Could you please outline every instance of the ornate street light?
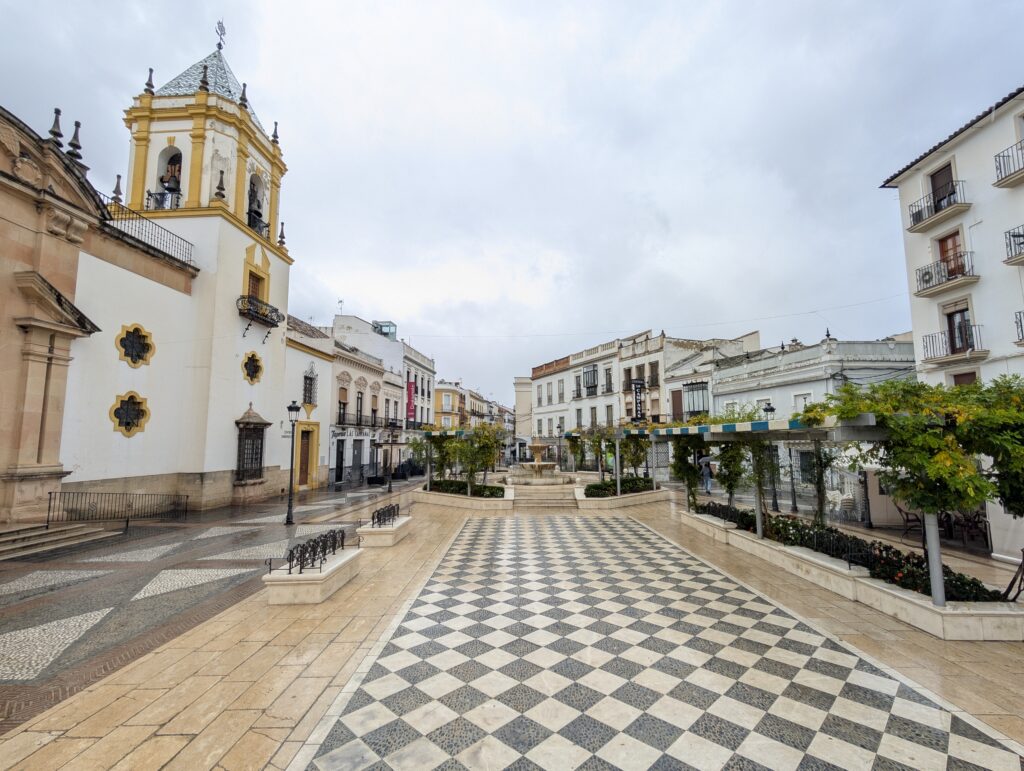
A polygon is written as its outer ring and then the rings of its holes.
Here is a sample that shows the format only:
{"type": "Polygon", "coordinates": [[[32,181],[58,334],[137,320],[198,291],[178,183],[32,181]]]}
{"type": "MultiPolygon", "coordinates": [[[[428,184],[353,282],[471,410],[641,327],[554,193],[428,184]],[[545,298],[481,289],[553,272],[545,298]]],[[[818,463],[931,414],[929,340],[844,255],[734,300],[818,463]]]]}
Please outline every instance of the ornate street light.
{"type": "Polygon", "coordinates": [[[393,449],[395,442],[395,433],[398,427],[398,422],[392,418],[389,422],[388,442],[389,450],[389,456],[386,470],[387,476],[387,492],[392,493],[392,476],[393,454],[393,449]]]}
{"type": "Polygon", "coordinates": [[[287,406],[288,416],[291,427],[291,448],[288,499],[285,525],[290,526],[294,524],[293,513],[294,485],[294,461],[295,439],[295,427],[301,407],[294,400],[287,406]]]}
{"type": "MultiPolygon", "coordinates": [[[[766,448],[769,464],[769,471],[772,497],[771,510],[776,512],[780,511],[778,500],[776,479],[777,467],[778,466],[774,443],[770,443],[766,448]]],[[[763,408],[764,417],[768,421],[772,420],[776,409],[769,401],[763,408]]]]}

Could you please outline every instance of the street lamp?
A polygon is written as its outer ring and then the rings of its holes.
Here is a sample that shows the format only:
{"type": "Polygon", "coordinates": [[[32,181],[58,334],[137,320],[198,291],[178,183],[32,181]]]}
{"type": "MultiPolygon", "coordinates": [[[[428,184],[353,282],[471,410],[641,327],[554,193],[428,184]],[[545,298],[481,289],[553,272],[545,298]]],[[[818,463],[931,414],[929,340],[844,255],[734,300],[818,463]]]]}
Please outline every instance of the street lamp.
{"type": "Polygon", "coordinates": [[[389,421],[388,443],[389,449],[389,455],[386,469],[387,475],[387,492],[392,493],[392,475],[393,453],[393,449],[395,441],[395,432],[397,428],[397,421],[393,420],[389,421]]]}
{"type": "Polygon", "coordinates": [[[793,468],[793,458],[792,447],[788,448],[791,495],[791,512],[796,513],[798,512],[796,492],[795,487],[795,480],[793,468]]]}
{"type": "Polygon", "coordinates": [[[294,525],[293,512],[294,486],[294,461],[295,439],[295,427],[301,407],[294,400],[287,406],[288,416],[291,427],[291,444],[290,467],[287,512],[285,523],[286,526],[294,525]]]}
{"type": "Polygon", "coordinates": [[[562,471],[561,444],[564,427],[564,418],[559,418],[557,429],[558,433],[557,442],[557,457],[558,469],[562,471]]]}
{"type": "MultiPolygon", "coordinates": [[[[776,479],[777,467],[778,466],[774,443],[770,443],[766,448],[768,457],[772,499],[771,510],[776,512],[780,511],[778,500],[776,479]]],[[[769,401],[763,408],[765,419],[769,422],[773,417],[776,409],[769,401]]]]}

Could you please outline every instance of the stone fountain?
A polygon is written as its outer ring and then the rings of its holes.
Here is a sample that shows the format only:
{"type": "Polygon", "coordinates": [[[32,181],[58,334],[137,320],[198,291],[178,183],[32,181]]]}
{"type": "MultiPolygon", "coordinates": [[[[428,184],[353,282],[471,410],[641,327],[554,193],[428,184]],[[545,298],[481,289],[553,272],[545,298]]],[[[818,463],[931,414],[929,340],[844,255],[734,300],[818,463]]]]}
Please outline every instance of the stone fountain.
{"type": "Polygon", "coordinates": [[[532,463],[519,463],[518,470],[508,475],[505,480],[507,484],[518,485],[554,485],[573,484],[573,478],[562,474],[562,472],[556,469],[557,463],[539,460],[547,448],[546,444],[536,436],[529,446],[533,457],[532,463]]]}

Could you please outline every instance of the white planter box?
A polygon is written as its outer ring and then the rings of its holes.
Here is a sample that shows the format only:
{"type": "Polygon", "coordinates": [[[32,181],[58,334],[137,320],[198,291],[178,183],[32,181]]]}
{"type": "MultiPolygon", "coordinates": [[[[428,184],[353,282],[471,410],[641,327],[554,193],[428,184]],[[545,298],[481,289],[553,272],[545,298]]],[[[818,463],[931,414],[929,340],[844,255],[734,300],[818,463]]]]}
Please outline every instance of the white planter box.
{"type": "Polygon", "coordinates": [[[1024,605],[1006,602],[950,602],[942,609],[933,605],[930,597],[870,577],[868,569],[860,566],[849,567],[846,562],[802,547],[788,547],[735,528],[734,524],[706,515],[683,513],[682,523],[721,543],[731,545],[848,599],[856,601],[945,640],[1024,641],[1024,605]]]}
{"type": "Polygon", "coordinates": [[[359,573],[362,549],[354,548],[341,551],[331,556],[320,571],[310,570],[300,574],[295,567],[290,575],[285,566],[262,576],[262,580],[268,591],[268,601],[269,605],[315,604],[323,602],[342,586],[359,573]]]}
{"type": "Polygon", "coordinates": [[[453,508],[473,509],[480,511],[512,511],[514,500],[511,488],[505,487],[505,497],[501,499],[469,497],[462,495],[447,494],[420,490],[414,491],[411,496],[412,502],[430,504],[453,508]]]}
{"type": "Polygon", "coordinates": [[[670,501],[670,491],[665,489],[636,493],[627,494],[605,498],[586,498],[582,488],[578,486],[575,490],[575,497],[578,509],[583,510],[611,510],[652,503],[670,501]]]}
{"type": "Polygon", "coordinates": [[[361,526],[356,532],[358,536],[362,538],[361,546],[365,548],[382,547],[391,547],[403,540],[410,530],[411,516],[399,516],[392,525],[385,527],[373,527],[369,525],[361,526]]]}

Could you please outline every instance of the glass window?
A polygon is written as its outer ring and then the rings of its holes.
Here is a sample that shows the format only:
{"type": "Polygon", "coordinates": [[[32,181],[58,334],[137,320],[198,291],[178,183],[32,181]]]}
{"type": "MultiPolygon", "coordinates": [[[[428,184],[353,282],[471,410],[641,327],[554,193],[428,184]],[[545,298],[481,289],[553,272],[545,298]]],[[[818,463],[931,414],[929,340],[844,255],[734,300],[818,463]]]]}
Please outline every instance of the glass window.
{"type": "Polygon", "coordinates": [[[547,398],[547,402],[550,406],[553,402],[553,384],[549,381],[546,385],[547,398]]]}
{"type": "Polygon", "coordinates": [[[558,402],[560,403],[564,402],[564,380],[560,379],[558,382],[558,402]]]}
{"type": "Polygon", "coordinates": [[[542,385],[538,384],[537,387],[537,406],[543,406],[543,394],[542,385]]]}
{"type": "Polygon", "coordinates": [[[539,418],[537,420],[537,436],[543,436],[543,419],[539,418]]]}
{"type": "Polygon", "coordinates": [[[236,481],[244,481],[262,478],[263,474],[264,440],[265,426],[246,425],[239,428],[238,437],[236,476],[236,481]]]}
{"type": "Polygon", "coordinates": [[[576,427],[578,428],[582,427],[582,408],[577,408],[576,411],[576,427]]]}
{"type": "Polygon", "coordinates": [[[684,384],[685,413],[688,417],[709,411],[709,398],[708,381],[695,382],[684,384]]]}
{"type": "Polygon", "coordinates": [[[606,424],[611,427],[614,423],[614,409],[613,405],[606,405],[606,424]]]}
{"type": "Polygon", "coordinates": [[[548,417],[547,421],[547,425],[548,435],[550,437],[554,435],[553,426],[553,419],[548,417]]]}
{"type": "Polygon", "coordinates": [[[598,425],[597,418],[597,408],[598,407],[594,406],[590,408],[590,423],[592,427],[596,427],[598,425]]]}
{"type": "Polygon", "coordinates": [[[604,388],[604,393],[611,393],[613,389],[612,376],[612,369],[609,367],[604,370],[605,383],[604,388]]]}

